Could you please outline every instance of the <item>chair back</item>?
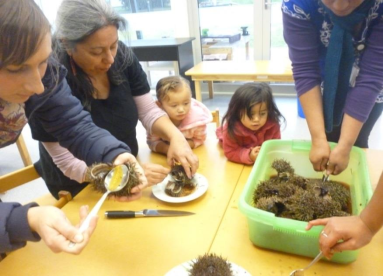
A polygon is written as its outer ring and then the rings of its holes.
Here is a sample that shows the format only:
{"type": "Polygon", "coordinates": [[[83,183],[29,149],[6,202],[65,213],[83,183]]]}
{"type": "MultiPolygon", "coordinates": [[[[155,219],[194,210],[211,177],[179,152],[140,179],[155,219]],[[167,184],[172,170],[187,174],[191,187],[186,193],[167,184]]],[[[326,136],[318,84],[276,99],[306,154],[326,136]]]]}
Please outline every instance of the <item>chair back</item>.
{"type": "MultiPolygon", "coordinates": [[[[2,176],[0,176],[0,193],[3,193],[9,190],[28,183],[29,182],[40,178],[40,176],[33,165],[30,165],[23,168],[15,171],[2,176]]],[[[56,200],[50,193],[34,200],[36,202],[40,205],[52,205],[61,208],[68,202],[73,198],[70,193],[66,191],[60,191],[59,194],[60,199],[56,200]]]]}
{"type": "Polygon", "coordinates": [[[20,154],[24,164],[24,166],[32,165],[33,164],[30,156],[28,151],[23,137],[22,134],[20,134],[16,142],[16,144],[18,148],[20,154]]]}
{"type": "Polygon", "coordinates": [[[213,118],[212,122],[214,122],[215,123],[217,128],[220,126],[220,120],[219,113],[219,109],[214,110],[216,111],[211,111],[211,113],[213,118]]]}

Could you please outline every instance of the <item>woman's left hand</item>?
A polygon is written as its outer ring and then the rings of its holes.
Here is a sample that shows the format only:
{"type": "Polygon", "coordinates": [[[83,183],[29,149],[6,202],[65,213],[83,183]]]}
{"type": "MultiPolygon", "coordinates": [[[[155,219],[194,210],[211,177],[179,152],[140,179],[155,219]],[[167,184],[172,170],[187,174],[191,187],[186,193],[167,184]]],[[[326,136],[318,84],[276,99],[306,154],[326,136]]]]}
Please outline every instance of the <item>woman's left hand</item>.
{"type": "Polygon", "coordinates": [[[118,201],[132,201],[140,198],[142,194],[142,190],[148,186],[148,182],[147,180],[143,169],[139,164],[136,158],[131,154],[126,152],[126,153],[121,154],[115,159],[113,164],[114,166],[121,165],[127,163],[136,165],[135,166],[135,171],[139,179],[140,184],[131,189],[131,193],[133,193],[129,196],[117,197],[113,196],[109,197],[118,201]]]}
{"type": "Polygon", "coordinates": [[[329,158],[326,170],[328,174],[338,175],[339,174],[347,168],[349,161],[351,148],[347,148],[343,147],[339,144],[331,151],[329,158]]]}
{"type": "Polygon", "coordinates": [[[174,166],[174,160],[175,160],[181,163],[188,177],[191,178],[196,172],[199,166],[199,162],[198,158],[192,151],[188,143],[183,135],[178,135],[173,137],[170,141],[169,149],[167,155],[167,161],[170,166],[174,166]]]}

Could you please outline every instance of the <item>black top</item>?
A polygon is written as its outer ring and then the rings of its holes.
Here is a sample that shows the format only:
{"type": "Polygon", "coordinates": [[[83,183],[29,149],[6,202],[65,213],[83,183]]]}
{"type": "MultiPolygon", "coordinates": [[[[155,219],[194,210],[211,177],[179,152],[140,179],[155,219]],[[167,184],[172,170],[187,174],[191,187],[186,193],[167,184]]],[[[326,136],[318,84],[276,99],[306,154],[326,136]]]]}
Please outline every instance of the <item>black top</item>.
{"type": "Polygon", "coordinates": [[[53,142],[58,141],[78,158],[84,160],[87,164],[91,164],[97,161],[110,162],[118,155],[130,150],[125,144],[117,140],[106,131],[99,128],[94,125],[88,112],[84,112],[81,104],[78,99],[72,96],[70,88],[65,78],[67,70],[58,64],[52,57],[49,61],[48,68],[42,81],[46,89],[42,94],[31,96],[25,104],[25,111],[31,128],[32,136],[35,140],[47,142],[53,142]]]}
{"type": "MultiPolygon", "coordinates": [[[[131,153],[136,156],[138,153],[138,146],[136,136],[136,127],[138,120],[138,112],[133,97],[142,95],[147,93],[150,91],[150,87],[147,81],[147,78],[137,58],[133,54],[133,62],[125,69],[124,74],[126,78],[122,84],[118,85],[113,85],[111,82],[109,98],[102,100],[92,99],[90,112],[93,120],[96,125],[107,130],[119,140],[127,144],[131,149],[131,153]]],[[[123,43],[119,43],[119,47],[126,47],[123,43]]],[[[116,60],[122,57],[117,53],[116,60]]]]}
{"type": "MultiPolygon", "coordinates": [[[[117,85],[110,81],[110,90],[109,97],[103,100],[91,99],[90,112],[93,122],[98,126],[109,131],[115,137],[129,146],[132,154],[136,156],[138,152],[138,147],[135,130],[138,120],[138,112],[133,97],[142,95],[148,93],[150,89],[146,76],[137,58],[133,54],[133,60],[123,72],[122,76],[123,82],[117,85]]],[[[55,164],[43,146],[39,144],[40,156],[40,160],[35,165],[36,169],[45,181],[50,192],[57,198],[60,190],[70,191],[73,197],[82,190],[87,185],[80,185],[77,182],[66,177],[55,164]]],[[[119,50],[115,59],[115,63],[121,63],[121,59],[124,58],[121,50],[126,46],[121,42],[119,42],[119,50]]]]}

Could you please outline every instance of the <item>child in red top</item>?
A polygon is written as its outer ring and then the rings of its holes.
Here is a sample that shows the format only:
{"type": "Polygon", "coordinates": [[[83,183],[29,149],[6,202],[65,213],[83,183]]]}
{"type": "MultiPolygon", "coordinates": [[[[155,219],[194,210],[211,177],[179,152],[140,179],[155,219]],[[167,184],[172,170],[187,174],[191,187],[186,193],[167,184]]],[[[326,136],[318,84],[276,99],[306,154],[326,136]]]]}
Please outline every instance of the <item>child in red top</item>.
{"type": "Polygon", "coordinates": [[[265,83],[247,83],[236,90],[229,104],[228,110],[222,120],[222,126],[216,129],[216,133],[220,144],[223,148],[225,156],[231,161],[246,164],[253,164],[257,157],[261,146],[264,141],[272,139],[281,139],[280,126],[280,120],[286,121],[275,104],[272,94],[270,86],[265,83]]]}

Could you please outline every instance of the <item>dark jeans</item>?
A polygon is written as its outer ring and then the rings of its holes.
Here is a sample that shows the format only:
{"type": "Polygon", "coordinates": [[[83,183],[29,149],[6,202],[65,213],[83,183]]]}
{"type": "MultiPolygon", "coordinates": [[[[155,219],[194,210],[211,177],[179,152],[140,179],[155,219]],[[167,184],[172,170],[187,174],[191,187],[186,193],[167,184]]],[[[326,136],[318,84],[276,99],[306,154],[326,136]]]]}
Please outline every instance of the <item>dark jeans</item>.
{"type": "MultiPolygon", "coordinates": [[[[375,104],[366,122],[364,123],[362,128],[360,132],[354,145],[355,146],[362,148],[368,148],[368,140],[371,132],[376,122],[379,118],[382,113],[383,107],[383,103],[375,103],[375,104]]],[[[340,137],[341,125],[340,126],[334,127],[332,132],[328,133],[326,133],[327,139],[329,141],[334,142],[338,142],[340,137]]]]}

